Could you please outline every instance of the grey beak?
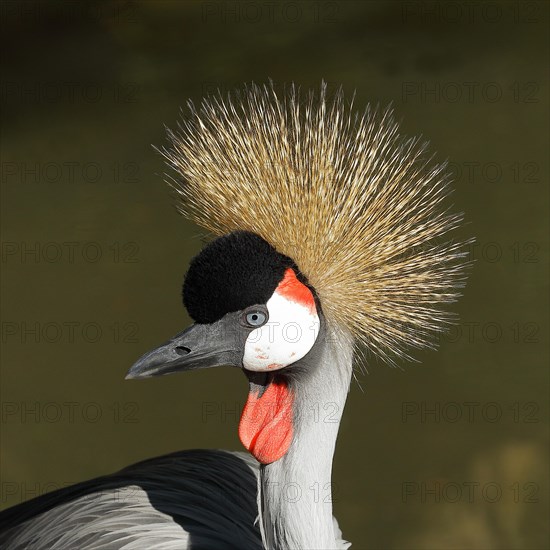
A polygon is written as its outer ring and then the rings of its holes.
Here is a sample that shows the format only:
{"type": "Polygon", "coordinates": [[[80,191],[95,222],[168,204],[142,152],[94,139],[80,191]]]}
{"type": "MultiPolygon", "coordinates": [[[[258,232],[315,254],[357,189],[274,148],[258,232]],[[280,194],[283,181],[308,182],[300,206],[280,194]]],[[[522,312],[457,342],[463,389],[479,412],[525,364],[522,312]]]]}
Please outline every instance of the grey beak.
{"type": "Polygon", "coordinates": [[[182,371],[220,366],[241,366],[242,356],[241,345],[232,315],[229,315],[211,324],[195,324],[175,336],[164,344],[143,355],[130,369],[126,375],[126,379],[142,378],[165,375],[182,371]]]}

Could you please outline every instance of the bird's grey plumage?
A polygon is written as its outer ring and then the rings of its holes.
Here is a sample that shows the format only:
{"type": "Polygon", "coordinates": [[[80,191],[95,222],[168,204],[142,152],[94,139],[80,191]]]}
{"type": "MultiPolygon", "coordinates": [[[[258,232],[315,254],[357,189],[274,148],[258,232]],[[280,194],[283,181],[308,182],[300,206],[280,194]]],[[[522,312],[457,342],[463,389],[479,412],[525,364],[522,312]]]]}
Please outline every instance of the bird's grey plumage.
{"type": "Polygon", "coordinates": [[[69,549],[90,550],[180,550],[190,548],[212,549],[231,548],[242,550],[263,548],[257,520],[257,486],[258,464],[252,457],[244,453],[210,450],[194,450],[180,452],[138,463],[119,472],[55,491],[9,509],[0,514],[0,548],[12,550],[65,550],[69,549]]]}
{"type": "MultiPolygon", "coordinates": [[[[0,548],[8,550],[148,550],[225,549],[248,550],[263,549],[258,520],[257,495],[259,463],[247,453],[212,450],[193,450],[179,452],[138,463],[116,473],[87,481],[49,493],[8,509],[0,513],[0,548]]],[[[337,521],[333,519],[338,548],[348,548],[349,544],[342,540],[337,521]]]]}
{"type": "Polygon", "coordinates": [[[339,427],[349,389],[352,369],[353,340],[350,334],[341,328],[327,327],[323,321],[317,344],[305,358],[295,364],[295,400],[296,430],[291,448],[281,459],[260,468],[260,481],[261,515],[264,543],[269,550],[303,549],[312,550],[347,549],[351,544],[342,539],[342,534],[332,514],[332,462],[339,427]],[[313,411],[317,408],[324,413],[317,416],[313,411]]]}

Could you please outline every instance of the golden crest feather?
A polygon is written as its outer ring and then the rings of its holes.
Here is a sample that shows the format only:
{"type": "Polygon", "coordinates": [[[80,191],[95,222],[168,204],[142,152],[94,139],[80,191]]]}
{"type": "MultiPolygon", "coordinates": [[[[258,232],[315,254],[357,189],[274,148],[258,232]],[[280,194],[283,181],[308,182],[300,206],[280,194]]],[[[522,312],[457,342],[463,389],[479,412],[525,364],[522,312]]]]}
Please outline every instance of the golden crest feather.
{"type": "Polygon", "coordinates": [[[161,151],[179,176],[172,183],[181,198],[180,211],[217,236],[239,229],[255,232],[294,260],[316,290],[327,319],[347,329],[377,355],[391,362],[393,357],[408,356],[406,349],[430,346],[434,332],[440,331],[453,317],[440,306],[457,298],[457,289],[464,285],[465,243],[453,243],[448,234],[462,223],[462,215],[450,212],[445,204],[449,189],[449,175],[426,154],[427,144],[418,138],[402,138],[391,111],[368,108],[362,113],[353,112],[353,104],[346,104],[341,90],[329,100],[324,83],[319,92],[302,95],[294,85],[279,95],[272,86],[250,86],[225,98],[220,95],[204,99],[198,109],[190,103],[190,113],[179,123],[177,131],[169,131],[170,146],[161,151]]]}

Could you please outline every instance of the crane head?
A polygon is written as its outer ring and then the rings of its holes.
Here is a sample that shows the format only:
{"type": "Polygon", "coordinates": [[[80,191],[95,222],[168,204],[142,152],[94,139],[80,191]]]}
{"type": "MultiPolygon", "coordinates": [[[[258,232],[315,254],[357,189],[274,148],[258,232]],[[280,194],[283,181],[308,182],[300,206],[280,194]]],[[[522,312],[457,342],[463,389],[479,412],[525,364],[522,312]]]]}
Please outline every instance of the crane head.
{"type": "Polygon", "coordinates": [[[402,135],[390,109],[370,108],[358,113],[340,90],[330,98],[326,87],[305,93],[293,85],[278,93],[274,86],[250,86],[240,92],[206,97],[197,108],[193,104],[175,131],[168,131],[169,145],[161,151],[175,175],[171,180],[181,212],[217,238],[192,261],[183,289],[184,303],[196,324],[139,360],[130,371],[129,377],[156,376],[176,371],[228,364],[244,369],[251,387],[239,429],[241,440],[261,463],[273,462],[286,454],[292,438],[293,375],[306,376],[332,334],[344,335],[372,355],[391,364],[410,357],[409,350],[436,347],[436,336],[456,318],[445,307],[457,299],[466,280],[466,243],[452,236],[464,218],[447,204],[451,181],[445,165],[436,163],[423,140],[402,135]]]}
{"type": "Polygon", "coordinates": [[[309,353],[315,345],[320,331],[322,314],[320,304],[315,292],[292,259],[280,253],[260,236],[246,231],[236,231],[212,241],[192,260],[183,285],[183,302],[195,323],[166,343],[147,353],[134,364],[128,373],[127,378],[140,378],[164,375],[186,370],[227,365],[242,368],[249,378],[250,390],[239,428],[240,439],[261,463],[269,463],[282,457],[289,448],[292,438],[292,407],[293,397],[286,372],[309,353]]]}

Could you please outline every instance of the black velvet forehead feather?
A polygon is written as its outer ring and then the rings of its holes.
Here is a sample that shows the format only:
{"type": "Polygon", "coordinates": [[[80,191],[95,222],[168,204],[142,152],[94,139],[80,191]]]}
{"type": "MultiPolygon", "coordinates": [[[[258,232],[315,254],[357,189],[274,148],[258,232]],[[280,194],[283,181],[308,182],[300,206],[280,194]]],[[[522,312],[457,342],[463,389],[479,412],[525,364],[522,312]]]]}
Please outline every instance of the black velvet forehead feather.
{"type": "Polygon", "coordinates": [[[259,235],[246,231],[237,231],[218,238],[210,243],[196,256],[192,259],[183,286],[183,302],[191,318],[197,323],[212,323],[230,312],[238,311],[255,304],[266,304],[284,275],[285,271],[289,266],[295,270],[300,279],[304,281],[292,259],[280,253],[259,235]]]}

